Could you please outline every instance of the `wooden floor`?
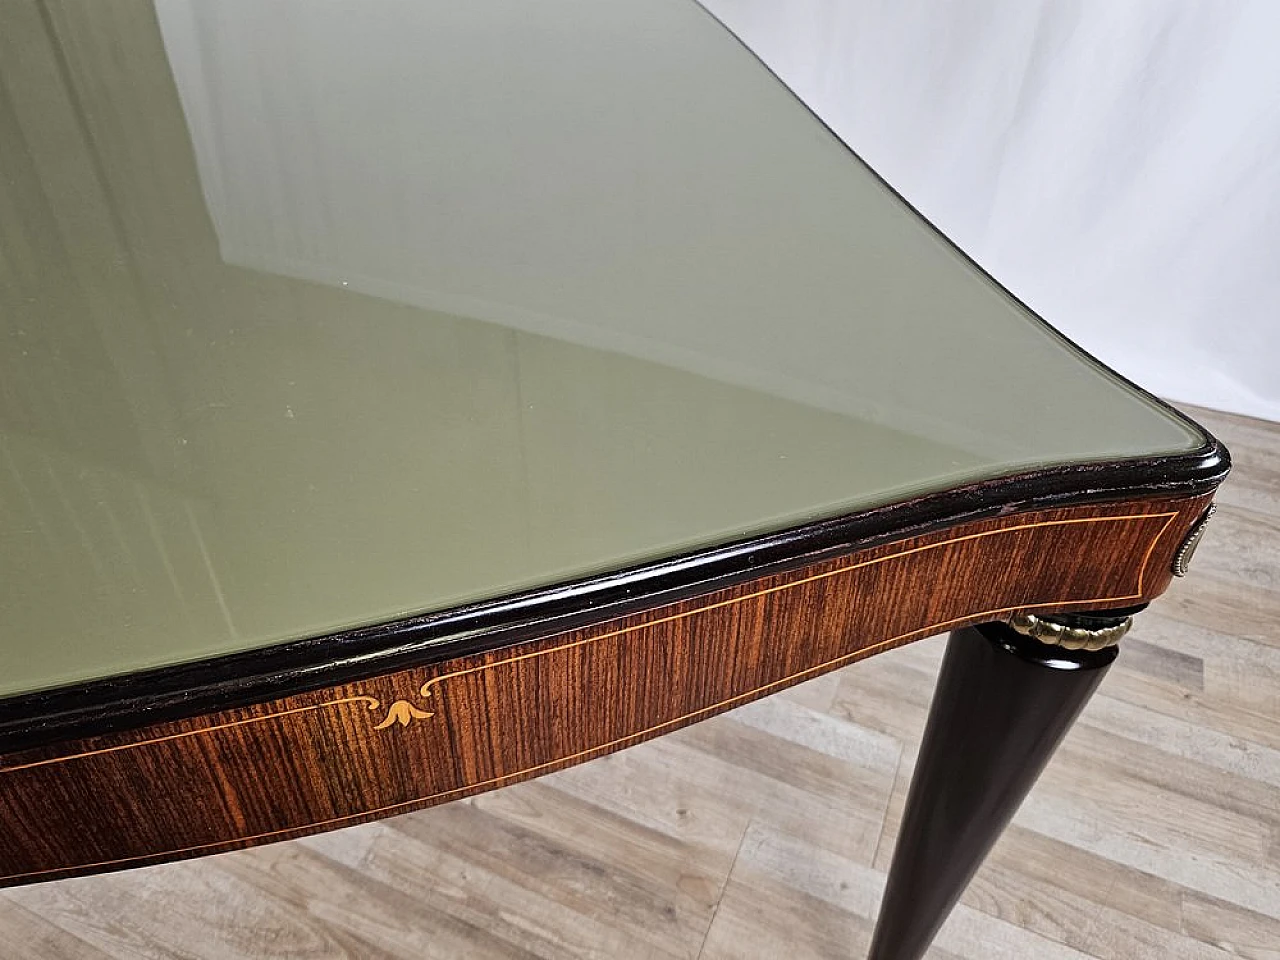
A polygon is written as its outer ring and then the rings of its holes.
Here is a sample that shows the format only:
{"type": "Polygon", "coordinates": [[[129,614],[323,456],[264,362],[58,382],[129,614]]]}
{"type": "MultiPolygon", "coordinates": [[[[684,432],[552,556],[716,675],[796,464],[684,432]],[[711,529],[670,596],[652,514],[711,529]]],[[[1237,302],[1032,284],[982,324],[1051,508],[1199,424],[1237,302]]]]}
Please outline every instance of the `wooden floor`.
{"type": "MultiPolygon", "coordinates": [[[[328,835],[180,864],[0,892],[0,957],[9,958],[600,958],[626,960],[860,957],[865,952],[942,649],[941,637],[883,655],[677,734],[570,771],[468,801],[328,835]]],[[[1111,674],[937,940],[929,958],[1167,960],[1174,958],[1280,960],[1280,426],[1192,411],[1227,441],[1237,465],[1189,577],[1140,618],[1111,674]]]]}

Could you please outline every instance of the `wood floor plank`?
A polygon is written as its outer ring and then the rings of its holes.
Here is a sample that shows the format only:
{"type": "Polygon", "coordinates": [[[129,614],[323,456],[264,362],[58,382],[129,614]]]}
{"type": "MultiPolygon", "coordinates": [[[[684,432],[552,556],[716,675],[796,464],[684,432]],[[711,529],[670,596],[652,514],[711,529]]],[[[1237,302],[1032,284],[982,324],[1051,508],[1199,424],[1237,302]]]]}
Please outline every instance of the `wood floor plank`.
{"type": "Polygon", "coordinates": [[[1150,913],[1135,915],[1136,898],[1130,894],[1122,871],[1098,871],[1098,857],[1057,855],[1052,861],[1031,864],[1033,845],[1023,838],[1037,836],[1029,831],[994,855],[965,894],[962,902],[982,914],[998,918],[1015,927],[1040,934],[1047,940],[1064,944],[1085,955],[1106,960],[1165,960],[1170,954],[1193,960],[1230,960],[1233,954],[1222,947],[1203,942],[1188,942],[1180,927],[1176,895],[1168,905],[1144,903],[1150,913]],[[1073,878],[1062,877],[1066,870],[1078,871],[1073,878]]]}
{"type": "MultiPolygon", "coordinates": [[[[280,898],[275,883],[247,882],[224,869],[225,861],[242,855],[235,854],[198,863],[184,863],[119,874],[108,884],[100,878],[61,881],[9,892],[10,897],[52,924],[97,948],[102,954],[122,960],[141,958],[235,958],[271,960],[299,957],[354,958],[379,954],[321,921],[294,901],[280,898]],[[209,919],[224,918],[211,925],[209,919]]],[[[260,875],[282,859],[307,857],[302,848],[285,848],[255,860],[260,875]]],[[[4,944],[14,958],[25,956],[19,945],[5,939],[4,944]]]]}
{"type": "MultiPolygon", "coordinates": [[[[360,874],[375,885],[403,891],[432,913],[447,916],[453,923],[485,931],[486,939],[505,942],[510,956],[591,959],[633,955],[641,960],[670,960],[679,956],[637,936],[625,917],[603,908],[584,911],[574,892],[581,879],[552,873],[533,883],[503,867],[495,869],[493,857],[459,848],[478,837],[465,828],[445,842],[438,823],[427,823],[420,817],[382,824],[358,865],[360,874]]],[[[611,881],[599,877],[600,888],[608,887],[611,881]]],[[[411,950],[402,950],[397,956],[416,956],[411,950]]]]}
{"type": "Polygon", "coordinates": [[[20,945],[24,956],[30,960],[104,960],[111,955],[63,930],[48,920],[27,909],[8,896],[0,895],[0,956],[4,956],[20,945]]]}
{"type": "MultiPolygon", "coordinates": [[[[430,960],[446,960],[463,956],[480,960],[529,960],[537,955],[501,937],[490,925],[472,923],[445,910],[437,909],[417,891],[375,882],[366,874],[297,844],[297,850],[272,858],[237,855],[219,858],[218,867],[253,890],[269,894],[295,915],[311,917],[337,942],[343,943],[352,958],[392,958],[413,956],[430,960]]],[[[255,929],[243,957],[270,956],[273,948],[291,958],[292,938],[288,936],[265,938],[255,929]]],[[[224,942],[206,941],[210,947],[204,955],[211,957],[237,957],[224,942]]],[[[199,927],[183,930],[183,934],[201,943],[199,927]]],[[[326,950],[317,956],[331,955],[326,950]]]]}
{"type": "Polygon", "coordinates": [[[634,942],[651,945],[657,954],[691,958],[705,935],[723,880],[701,867],[695,850],[686,850],[684,857],[672,856],[673,844],[645,848],[648,831],[627,831],[618,817],[603,817],[582,805],[546,796],[548,803],[536,816],[529,816],[530,805],[525,802],[515,816],[507,816],[514,803],[453,804],[447,815],[435,818],[408,818],[390,827],[493,877],[527,891],[539,891],[549,884],[556,890],[556,907],[577,917],[607,918],[611,927],[634,942]],[[642,832],[639,842],[630,842],[627,833],[642,832]]]}
{"type": "Polygon", "coordinates": [[[1275,915],[1268,916],[1244,909],[1236,905],[1190,892],[1183,892],[1180,904],[1184,935],[1197,941],[1220,945],[1231,954],[1250,960],[1280,960],[1280,930],[1275,915]]]}

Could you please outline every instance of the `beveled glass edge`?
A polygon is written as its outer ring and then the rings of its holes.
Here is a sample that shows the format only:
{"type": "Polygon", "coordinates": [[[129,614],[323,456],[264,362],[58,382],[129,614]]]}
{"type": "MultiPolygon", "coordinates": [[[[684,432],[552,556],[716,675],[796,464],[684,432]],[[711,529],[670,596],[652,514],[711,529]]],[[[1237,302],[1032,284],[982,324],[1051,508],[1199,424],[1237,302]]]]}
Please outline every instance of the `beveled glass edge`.
{"type": "Polygon", "coordinates": [[[1201,439],[1201,446],[1192,450],[1167,452],[1194,455],[1216,445],[1225,455],[1225,448],[1203,427],[1177,408],[1149,392],[1090,353],[1029,306],[991,274],[910,201],[869,163],[818,114],[800,96],[776,71],[753,50],[739,34],[700,0],[689,0],[736,42],[792,99],[798,107],[808,114],[848,156],[873,178],[984,280],[1027,315],[1028,319],[1076,354],[1079,359],[1107,378],[1126,387],[1135,394],[1135,398],[1167,415],[1201,439]]]}

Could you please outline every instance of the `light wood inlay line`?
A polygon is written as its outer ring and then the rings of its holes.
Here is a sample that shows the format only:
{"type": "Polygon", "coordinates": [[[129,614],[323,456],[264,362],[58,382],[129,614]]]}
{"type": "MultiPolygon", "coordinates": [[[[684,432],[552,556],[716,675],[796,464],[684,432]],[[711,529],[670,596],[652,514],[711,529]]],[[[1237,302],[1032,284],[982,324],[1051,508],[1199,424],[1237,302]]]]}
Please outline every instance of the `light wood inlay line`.
{"type": "MultiPolygon", "coordinates": [[[[273,830],[141,855],[6,875],[0,881],[24,880],[72,869],[93,869],[117,866],[162,857],[181,856],[364,821],[490,789],[639,742],[673,728],[731,708],[768,693],[888,649],[968,623],[989,620],[1019,610],[1022,606],[1007,606],[972,612],[894,636],[668,720],[591,747],[488,779],[343,816],[298,824],[273,830]]],[[[1114,603],[1141,598],[1144,573],[1157,543],[1178,514],[1174,512],[1046,521],[956,537],[854,564],[695,609],[658,620],[438,677],[424,686],[498,666],[615,637],[779,591],[929,549],[999,533],[1066,524],[1165,519],[1145,553],[1138,571],[1137,592],[1118,596],[1059,598],[1051,603],[1114,603]]],[[[85,757],[131,746],[141,746],[295,713],[309,712],[310,706],[174,735],[27,765],[32,766],[85,757]]],[[[355,702],[379,703],[374,697],[357,696],[320,704],[316,708],[355,702]]],[[[25,767],[10,767],[0,772],[15,772],[25,767]]]]}
{"type": "MultiPolygon", "coordinates": [[[[707,604],[663,618],[556,646],[441,675],[424,683],[419,692],[422,697],[431,696],[431,688],[447,680],[602,641],[787,590],[889,561],[966,541],[1044,527],[1141,520],[1166,519],[1148,547],[1138,571],[1136,592],[1127,595],[1092,598],[1058,599],[1054,603],[1116,603],[1142,596],[1145,575],[1152,552],[1178,513],[1169,512],[1105,517],[1072,518],[1031,523],[969,534],[911,548],[725,600],[707,604]]],[[[1,768],[0,774],[12,773],[210,733],[229,728],[244,726],[285,716],[363,701],[370,710],[378,709],[381,701],[368,695],[357,695],[313,705],[251,717],[173,734],[1,768]]],[[[1012,612],[1017,606],[975,614],[981,616],[1012,612]]],[[[931,631],[940,631],[950,625],[951,621],[926,628],[931,631]]],[[[840,661],[833,661],[812,669],[820,670],[840,661]]],[[[896,638],[871,649],[895,642],[896,638]]],[[[378,728],[387,729],[393,725],[388,723],[378,728]]]]}
{"type": "Polygon", "coordinates": [[[349,703],[363,702],[369,710],[377,710],[381,702],[371,696],[357,695],[311,705],[294,708],[265,715],[227,722],[207,727],[139,741],[2,768],[0,774],[12,773],[121,751],[149,745],[182,739],[226,729],[244,726],[272,719],[330,708],[349,703]]]}
{"type": "Polygon", "coordinates": [[[842,575],[874,565],[966,541],[1042,527],[1101,522],[1160,519],[1164,518],[1165,522],[1147,547],[1138,571],[1136,592],[1128,596],[1055,601],[1064,603],[1071,602],[1107,603],[1131,599],[1142,595],[1146,570],[1155,547],[1178,513],[1171,512],[1110,517],[1079,518],[1038,522],[960,536],[904,550],[884,556],[863,561],[737,597],[705,605],[660,619],[538,651],[531,652],[433,678],[421,687],[420,696],[430,696],[430,689],[446,680],[479,672],[646,629],[801,586],[809,583],[842,575]]]}
{"type": "MultiPolygon", "coordinates": [[[[984,618],[1010,612],[1020,608],[1009,607],[979,612],[900,635],[872,645],[653,726],[577,752],[490,779],[349,815],[301,824],[266,832],[164,851],[153,854],[73,865],[77,869],[93,869],[161,857],[168,857],[272,838],[315,828],[326,828],[376,818],[436,800],[441,801],[499,786],[521,778],[643,740],[662,731],[740,704],[756,697],[830,669],[849,664],[902,643],[932,635],[977,617],[984,618]]],[[[64,867],[0,876],[0,881],[24,879],[60,872],[70,867],[64,867]]],[[[1095,602],[1069,600],[1064,602],[1095,602]]]]}

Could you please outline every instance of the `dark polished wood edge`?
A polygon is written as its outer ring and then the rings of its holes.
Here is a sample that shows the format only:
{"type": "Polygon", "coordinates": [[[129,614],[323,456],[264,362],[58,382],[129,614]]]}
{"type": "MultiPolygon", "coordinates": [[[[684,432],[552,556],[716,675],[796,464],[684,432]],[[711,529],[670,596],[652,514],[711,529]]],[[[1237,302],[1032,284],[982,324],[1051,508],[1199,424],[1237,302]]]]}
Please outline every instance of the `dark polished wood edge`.
{"type": "Polygon", "coordinates": [[[617,571],[530,590],[499,599],[239,653],[0,699],[0,753],[104,734],[250,704],[520,643],[543,635],[623,615],[889,541],[939,530],[965,521],[1047,507],[1175,495],[1196,495],[1214,490],[1231,467],[1227,449],[1206,433],[1206,446],[1190,454],[1066,465],[996,478],[617,571]]]}
{"type": "Polygon", "coordinates": [[[1005,288],[857,154],[719,18],[695,0],[695,4],[753,57],[838,144],[978,273],[1087,362],[1203,435],[1203,446],[1188,453],[1060,465],[970,483],[948,490],[724,544],[613,572],[566,581],[488,601],[243,652],[0,699],[0,753],[70,739],[89,737],[249,704],[523,642],[551,630],[568,629],[749,580],[897,538],[938,530],[964,521],[1037,508],[1176,494],[1194,495],[1213,491],[1230,471],[1229,451],[1200,425],[1088,354],[1005,288]]]}

